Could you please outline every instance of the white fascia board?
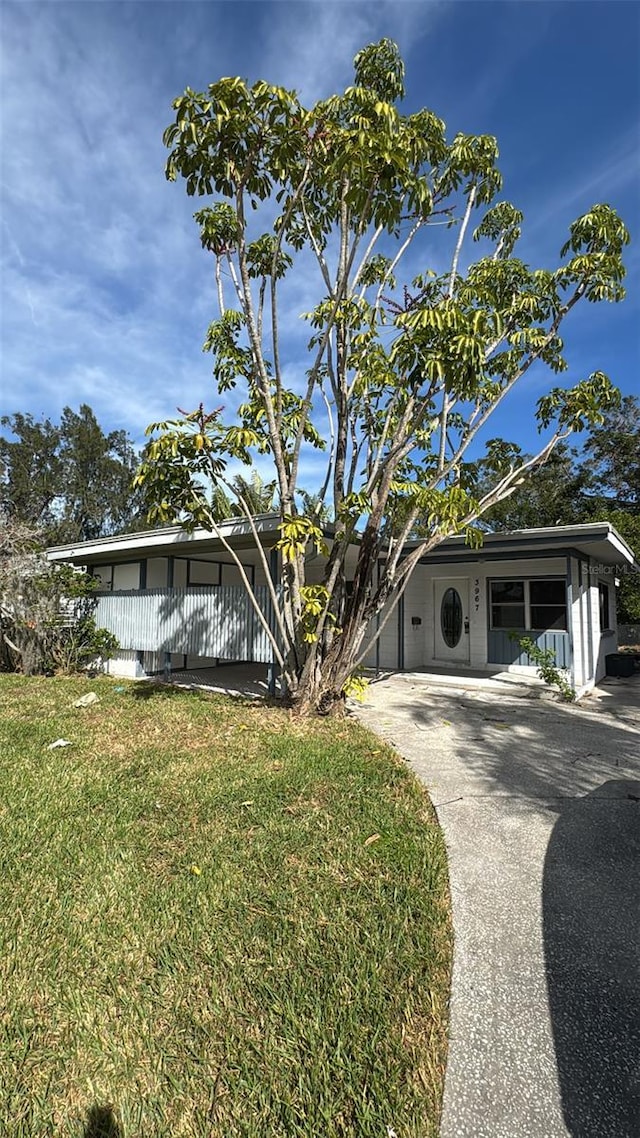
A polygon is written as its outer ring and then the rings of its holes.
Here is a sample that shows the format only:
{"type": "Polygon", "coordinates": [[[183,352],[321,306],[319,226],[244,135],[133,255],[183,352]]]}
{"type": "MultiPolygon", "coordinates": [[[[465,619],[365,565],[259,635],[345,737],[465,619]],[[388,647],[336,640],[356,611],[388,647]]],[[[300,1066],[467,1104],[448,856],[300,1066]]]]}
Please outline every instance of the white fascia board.
{"type": "Polygon", "coordinates": [[[616,552],[620,553],[631,566],[637,570],[640,570],[640,566],[636,565],[634,553],[614,527],[609,524],[608,542],[612,544],[616,552]]]}

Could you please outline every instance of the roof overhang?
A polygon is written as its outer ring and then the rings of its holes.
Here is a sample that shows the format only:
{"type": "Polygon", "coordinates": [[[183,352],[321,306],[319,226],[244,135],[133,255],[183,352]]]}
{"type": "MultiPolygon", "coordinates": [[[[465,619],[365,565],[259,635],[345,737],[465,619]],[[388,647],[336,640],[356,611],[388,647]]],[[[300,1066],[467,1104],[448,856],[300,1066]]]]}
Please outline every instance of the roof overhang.
{"type": "MultiPolygon", "coordinates": [[[[635,561],[633,552],[609,522],[600,522],[587,525],[562,526],[485,534],[481,548],[471,549],[463,536],[447,538],[421,560],[430,564],[500,561],[512,559],[572,556],[604,566],[622,566],[640,571],[635,561]]],[[[210,557],[226,555],[224,542],[228,542],[237,551],[255,549],[255,537],[246,518],[234,518],[220,523],[218,536],[208,530],[197,528],[190,532],[177,526],[103,538],[93,541],[54,547],[47,551],[48,560],[78,565],[101,565],[152,557],[210,557]]],[[[279,540],[279,515],[263,514],[254,518],[254,527],[261,543],[268,550],[279,540]]],[[[406,546],[407,553],[418,547],[420,541],[411,541],[406,546]]],[[[334,534],[329,526],[325,534],[330,543],[334,534]]]]}
{"type": "MultiPolygon", "coordinates": [[[[184,557],[225,553],[224,540],[236,550],[255,548],[255,538],[249,523],[245,518],[233,518],[220,523],[218,536],[208,530],[198,527],[190,532],[179,526],[169,527],[97,539],[92,541],[54,547],[46,550],[49,561],[70,563],[76,565],[93,565],[115,563],[138,558],[175,556],[184,557]]],[[[262,544],[268,548],[272,547],[280,537],[278,530],[279,516],[271,514],[264,514],[254,518],[254,526],[262,544]]]]}
{"type": "MultiPolygon", "coordinates": [[[[422,559],[423,563],[451,563],[501,561],[512,559],[573,556],[585,561],[609,567],[617,565],[640,570],[634,559],[634,553],[611,524],[606,521],[587,525],[558,526],[501,533],[484,534],[482,545],[477,549],[470,548],[463,536],[448,538],[422,559]]],[[[408,548],[416,547],[417,543],[413,542],[408,548]]]]}

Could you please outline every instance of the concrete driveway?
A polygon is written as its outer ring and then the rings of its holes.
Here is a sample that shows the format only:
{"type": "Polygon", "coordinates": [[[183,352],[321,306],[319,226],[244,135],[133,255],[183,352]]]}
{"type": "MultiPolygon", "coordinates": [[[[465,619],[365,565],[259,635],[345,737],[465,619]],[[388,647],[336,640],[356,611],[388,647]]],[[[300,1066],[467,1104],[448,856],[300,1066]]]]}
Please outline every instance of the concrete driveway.
{"type": "Polygon", "coordinates": [[[603,696],[572,706],[485,691],[435,690],[417,676],[396,676],[373,684],[357,716],[396,747],[427,786],[438,813],[448,847],[455,939],[449,1054],[441,1138],[561,1138],[640,1138],[640,680],[610,681],[603,696]]]}

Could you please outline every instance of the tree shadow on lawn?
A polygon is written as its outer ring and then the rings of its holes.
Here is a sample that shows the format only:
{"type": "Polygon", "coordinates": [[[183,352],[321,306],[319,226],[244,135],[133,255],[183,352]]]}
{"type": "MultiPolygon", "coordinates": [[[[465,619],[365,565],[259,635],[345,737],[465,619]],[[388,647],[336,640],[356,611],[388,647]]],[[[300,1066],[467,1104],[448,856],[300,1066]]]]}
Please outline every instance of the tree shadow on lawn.
{"type": "Polygon", "coordinates": [[[122,1132],[110,1104],[102,1106],[94,1106],[89,1110],[83,1132],[82,1138],[122,1138],[122,1132]]]}
{"type": "Polygon", "coordinates": [[[523,828],[522,850],[526,849],[528,822],[549,828],[542,885],[542,926],[548,995],[563,1112],[568,1132],[576,1138],[615,1134],[617,1138],[640,1138],[640,739],[640,717],[634,685],[610,710],[570,707],[525,699],[489,702],[425,691],[399,695],[424,735],[427,766],[438,779],[439,729],[446,722],[469,778],[462,776],[460,791],[467,798],[491,799],[499,811],[501,798],[517,799],[504,813],[523,828]]]}

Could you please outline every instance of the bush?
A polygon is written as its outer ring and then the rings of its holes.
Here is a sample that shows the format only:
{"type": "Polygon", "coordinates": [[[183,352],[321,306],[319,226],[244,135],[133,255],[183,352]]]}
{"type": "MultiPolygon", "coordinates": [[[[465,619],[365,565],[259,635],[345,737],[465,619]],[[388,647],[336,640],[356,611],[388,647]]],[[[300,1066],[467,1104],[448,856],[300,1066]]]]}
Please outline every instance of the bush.
{"type": "Polygon", "coordinates": [[[2,644],[0,668],[6,671],[20,671],[27,675],[79,671],[97,656],[107,658],[119,647],[116,638],[106,630],[96,627],[94,615],[97,602],[95,582],[91,577],[66,565],[53,565],[37,547],[37,534],[18,523],[4,519],[0,524],[0,640],[2,644]]]}
{"type": "Polygon", "coordinates": [[[576,698],[576,692],[560,670],[556,667],[556,656],[553,649],[542,649],[528,637],[520,637],[511,633],[512,639],[516,639],[521,649],[527,654],[533,664],[537,665],[537,676],[551,687],[557,687],[562,700],[566,702],[574,702],[576,698]]]}

